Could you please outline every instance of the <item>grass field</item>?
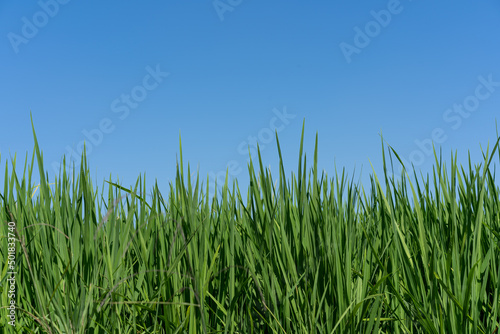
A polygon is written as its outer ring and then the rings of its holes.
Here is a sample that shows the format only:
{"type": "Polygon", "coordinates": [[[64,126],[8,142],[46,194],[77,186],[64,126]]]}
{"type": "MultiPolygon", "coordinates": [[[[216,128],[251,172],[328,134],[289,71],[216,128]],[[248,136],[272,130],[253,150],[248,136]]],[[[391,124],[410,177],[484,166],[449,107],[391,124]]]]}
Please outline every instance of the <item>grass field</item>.
{"type": "Polygon", "coordinates": [[[0,253],[2,257],[0,327],[2,333],[474,333],[497,333],[500,319],[500,197],[492,165],[500,155],[498,142],[478,165],[459,166],[455,155],[447,166],[436,156],[434,174],[424,179],[409,169],[400,181],[390,176],[386,151],[396,163],[399,157],[390,147],[382,149],[385,175],[372,174],[370,187],[359,187],[343,173],[330,177],[317,171],[317,137],[312,167],[308,170],[302,147],[304,132],[303,127],[297,173],[286,179],[278,143],[281,164],[279,179],[273,179],[259,157],[258,166],[249,165],[250,185],[244,203],[237,183],[223,185],[222,196],[208,198],[208,184],[199,180],[194,184],[183,175],[192,175],[189,167],[185,173],[181,150],[176,177],[167,194],[161,194],[156,186],[149,192],[142,177],[130,190],[110,181],[107,194],[98,190],[92,182],[85,155],[80,170],[69,176],[64,169],[56,179],[48,179],[34,130],[35,145],[31,163],[25,163],[22,176],[12,171],[16,161],[6,162],[4,189],[0,189],[0,253]],[[9,325],[11,287],[15,287],[15,327],[9,325]],[[38,164],[40,184],[34,197],[33,166],[38,164]]]}

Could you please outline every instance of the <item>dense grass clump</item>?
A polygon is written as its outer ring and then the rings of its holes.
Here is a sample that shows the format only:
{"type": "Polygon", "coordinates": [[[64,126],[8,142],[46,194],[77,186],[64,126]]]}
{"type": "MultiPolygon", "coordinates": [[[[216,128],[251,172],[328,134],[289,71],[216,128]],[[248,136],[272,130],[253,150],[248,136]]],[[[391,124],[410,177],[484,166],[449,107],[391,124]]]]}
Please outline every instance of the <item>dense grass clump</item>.
{"type": "MultiPolygon", "coordinates": [[[[69,176],[64,168],[54,180],[48,179],[34,130],[35,146],[31,164],[25,164],[22,176],[15,174],[15,158],[5,170],[5,186],[0,194],[0,258],[8,259],[8,232],[16,237],[16,328],[8,325],[8,264],[2,260],[0,325],[1,333],[345,333],[495,333],[499,327],[500,255],[500,215],[499,190],[491,170],[493,156],[498,152],[498,141],[491,156],[487,152],[481,165],[464,170],[453,156],[449,172],[438,156],[432,178],[413,179],[405,172],[399,181],[385,168],[385,148],[383,178],[372,175],[369,190],[355,184],[343,173],[330,179],[317,171],[317,136],[312,170],[308,171],[302,149],[303,129],[297,173],[286,179],[278,141],[280,168],[279,180],[273,180],[269,170],[264,169],[259,152],[258,168],[249,163],[250,184],[245,202],[235,181],[230,187],[226,179],[221,196],[208,197],[208,181],[204,192],[198,178],[195,184],[184,180],[182,148],[176,178],[165,197],[154,187],[149,198],[142,177],[130,190],[110,181],[109,191],[104,193],[93,186],[84,153],[80,171],[69,176]],[[40,184],[35,197],[32,178],[35,155],[40,173],[40,184]]],[[[391,158],[399,159],[396,153],[389,148],[391,158]]]]}

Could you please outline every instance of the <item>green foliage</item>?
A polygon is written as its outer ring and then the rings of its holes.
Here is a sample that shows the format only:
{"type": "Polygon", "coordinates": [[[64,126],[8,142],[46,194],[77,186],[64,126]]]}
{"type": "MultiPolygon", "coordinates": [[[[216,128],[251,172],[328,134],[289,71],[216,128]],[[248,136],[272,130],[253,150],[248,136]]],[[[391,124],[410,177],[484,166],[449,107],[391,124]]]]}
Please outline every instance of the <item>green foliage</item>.
{"type": "MultiPolygon", "coordinates": [[[[220,198],[207,196],[209,185],[185,181],[182,148],[176,176],[167,197],[163,197],[156,184],[149,195],[142,176],[130,190],[110,180],[107,195],[93,186],[84,152],[80,171],[68,176],[65,166],[50,185],[34,130],[35,152],[19,178],[15,171],[16,159],[5,166],[5,186],[0,196],[0,258],[7,259],[8,222],[16,222],[17,322],[15,330],[7,324],[7,263],[1,263],[0,324],[3,333],[419,333],[494,333],[499,326],[500,256],[500,216],[499,191],[490,167],[494,154],[484,153],[484,164],[464,170],[452,155],[450,173],[437,155],[432,182],[424,178],[411,182],[405,169],[400,181],[388,174],[384,147],[384,173],[382,181],[373,173],[370,191],[351,182],[343,171],[331,179],[324,173],[317,177],[317,135],[312,169],[308,173],[303,146],[303,126],[297,175],[286,178],[277,135],[280,164],[279,181],[274,183],[269,170],[264,169],[259,151],[258,174],[251,160],[249,167],[250,185],[245,203],[236,182],[228,185],[227,176],[220,198]],[[35,155],[40,173],[40,186],[31,185],[35,155]]],[[[389,147],[389,155],[399,160],[397,153],[389,147]]],[[[498,152],[498,141],[492,152],[498,152]]]]}

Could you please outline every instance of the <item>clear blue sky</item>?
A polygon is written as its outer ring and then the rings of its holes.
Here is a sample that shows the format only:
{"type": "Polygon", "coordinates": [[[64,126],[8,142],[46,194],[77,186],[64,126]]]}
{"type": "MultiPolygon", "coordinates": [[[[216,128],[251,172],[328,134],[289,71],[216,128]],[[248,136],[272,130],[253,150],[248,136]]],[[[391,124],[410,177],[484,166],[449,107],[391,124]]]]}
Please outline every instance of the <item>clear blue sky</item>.
{"type": "Polygon", "coordinates": [[[451,150],[457,150],[460,162],[465,163],[469,149],[473,162],[482,162],[480,145],[494,144],[496,137],[495,122],[500,116],[500,3],[496,1],[356,1],[269,1],[229,0],[211,1],[95,1],[41,0],[40,2],[0,2],[1,58],[0,103],[0,175],[4,175],[5,161],[17,154],[20,173],[25,155],[34,152],[30,116],[31,112],[48,171],[53,180],[56,166],[64,154],[76,161],[71,151],[79,153],[84,139],[90,147],[88,157],[94,180],[99,186],[110,174],[128,188],[144,172],[150,187],[156,178],[164,193],[175,176],[176,157],[179,153],[179,130],[182,138],[184,160],[206,180],[207,174],[223,176],[229,163],[243,194],[248,186],[247,145],[260,144],[265,165],[270,165],[276,180],[278,156],[273,133],[277,128],[287,172],[296,171],[302,123],[305,117],[305,149],[310,167],[313,158],[315,134],[319,133],[319,167],[332,177],[335,165],[353,174],[367,187],[372,163],[377,173],[382,173],[380,133],[403,157],[425,173],[430,172],[434,161],[427,149],[430,138],[449,161],[451,150]]]}

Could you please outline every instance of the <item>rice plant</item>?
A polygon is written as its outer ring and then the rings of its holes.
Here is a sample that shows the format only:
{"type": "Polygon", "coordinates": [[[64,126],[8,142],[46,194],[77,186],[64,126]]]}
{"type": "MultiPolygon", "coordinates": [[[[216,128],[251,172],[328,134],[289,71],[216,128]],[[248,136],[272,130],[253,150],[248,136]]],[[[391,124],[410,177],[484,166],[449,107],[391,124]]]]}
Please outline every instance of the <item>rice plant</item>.
{"type": "MultiPolygon", "coordinates": [[[[57,178],[49,179],[34,129],[34,150],[30,164],[26,158],[22,175],[16,175],[16,158],[5,164],[4,188],[0,194],[1,247],[0,327],[3,333],[417,333],[497,333],[500,319],[500,215],[499,192],[491,162],[500,154],[498,142],[479,165],[460,166],[452,154],[449,169],[436,153],[433,175],[420,178],[406,167],[399,180],[390,173],[386,150],[392,163],[401,163],[397,153],[382,141],[384,172],[380,177],[373,173],[369,187],[355,184],[344,170],[330,178],[325,172],[318,175],[317,161],[318,135],[310,170],[303,149],[304,129],[303,125],[297,173],[286,177],[278,138],[276,134],[280,164],[279,179],[273,179],[269,169],[264,169],[259,150],[257,167],[251,159],[248,168],[250,182],[244,201],[236,181],[228,185],[227,177],[220,196],[209,197],[209,180],[192,182],[185,175],[181,142],[176,178],[170,185],[168,194],[161,194],[157,185],[148,191],[142,176],[129,189],[110,179],[99,188],[92,182],[85,152],[79,170],[68,171],[65,160],[57,178]],[[9,325],[11,281],[11,271],[15,271],[15,326],[9,325]],[[33,183],[35,160],[38,167],[40,184],[33,183]],[[12,254],[11,237],[15,237],[14,264],[7,261],[12,254]]],[[[188,163],[187,176],[192,174],[188,163]]]]}

